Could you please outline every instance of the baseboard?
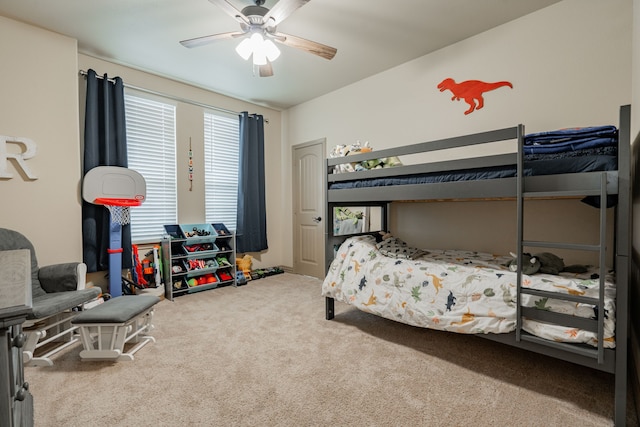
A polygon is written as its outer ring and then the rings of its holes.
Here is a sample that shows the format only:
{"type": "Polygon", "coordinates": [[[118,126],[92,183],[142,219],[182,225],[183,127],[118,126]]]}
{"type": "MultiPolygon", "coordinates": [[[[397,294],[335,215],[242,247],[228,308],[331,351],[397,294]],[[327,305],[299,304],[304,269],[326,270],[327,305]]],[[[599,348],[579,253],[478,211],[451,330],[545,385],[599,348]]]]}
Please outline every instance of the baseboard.
{"type": "Polygon", "coordinates": [[[280,266],[281,269],[286,273],[293,273],[293,267],[285,266],[280,266]]]}

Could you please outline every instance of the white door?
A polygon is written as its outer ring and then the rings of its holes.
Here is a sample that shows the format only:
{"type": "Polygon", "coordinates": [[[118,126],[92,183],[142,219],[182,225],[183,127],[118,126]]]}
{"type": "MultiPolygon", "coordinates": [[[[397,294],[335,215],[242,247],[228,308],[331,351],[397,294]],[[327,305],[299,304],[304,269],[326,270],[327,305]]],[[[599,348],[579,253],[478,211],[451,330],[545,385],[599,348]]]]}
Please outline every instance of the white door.
{"type": "Polygon", "coordinates": [[[294,273],[320,278],[325,277],[325,196],[325,139],[318,140],[293,146],[293,189],[293,228],[294,244],[293,251],[294,273]]]}

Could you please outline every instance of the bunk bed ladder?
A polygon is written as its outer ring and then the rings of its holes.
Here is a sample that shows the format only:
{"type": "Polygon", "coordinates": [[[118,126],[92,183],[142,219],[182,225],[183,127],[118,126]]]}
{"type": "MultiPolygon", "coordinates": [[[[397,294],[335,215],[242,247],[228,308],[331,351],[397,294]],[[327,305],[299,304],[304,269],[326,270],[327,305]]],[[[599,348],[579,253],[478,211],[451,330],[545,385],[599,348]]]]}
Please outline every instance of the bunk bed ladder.
{"type": "Polygon", "coordinates": [[[516,341],[524,340],[574,353],[597,360],[598,364],[604,364],[604,319],[606,315],[604,303],[604,298],[606,271],[606,222],[607,172],[600,173],[599,185],[588,191],[580,190],[579,196],[596,195],[600,196],[599,221],[599,243],[594,245],[524,240],[524,198],[559,197],[575,196],[579,194],[575,190],[565,189],[547,191],[543,190],[527,191],[526,180],[522,172],[524,168],[523,150],[524,140],[524,128],[519,128],[518,133],[517,184],[517,263],[519,267],[517,272],[516,313],[516,341]],[[598,252],[599,256],[599,293],[598,298],[594,298],[556,292],[529,289],[522,286],[522,268],[523,254],[527,247],[551,248],[598,252]],[[560,325],[588,330],[597,333],[597,348],[591,346],[570,344],[547,340],[530,334],[523,330],[523,317],[531,318],[560,325]],[[530,295],[593,305],[595,309],[595,319],[588,319],[522,306],[522,295],[530,295]]]}

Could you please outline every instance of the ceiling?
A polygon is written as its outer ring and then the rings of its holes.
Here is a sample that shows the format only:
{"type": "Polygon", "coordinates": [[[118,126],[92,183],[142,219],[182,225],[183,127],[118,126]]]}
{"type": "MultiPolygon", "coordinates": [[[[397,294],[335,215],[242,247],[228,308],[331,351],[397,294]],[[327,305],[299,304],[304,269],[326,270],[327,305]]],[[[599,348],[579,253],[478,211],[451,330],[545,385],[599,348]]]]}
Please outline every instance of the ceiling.
{"type": "MultiPolygon", "coordinates": [[[[238,40],[229,39],[190,49],[183,47],[178,41],[208,35],[239,30],[239,24],[219,7],[206,0],[19,0],[0,0],[0,15],[50,30],[77,39],[80,53],[173,79],[243,100],[277,109],[286,109],[353,83],[560,1],[548,0],[313,0],[295,11],[277,26],[277,31],[297,36],[337,48],[337,54],[330,60],[280,44],[281,55],[273,64],[274,77],[255,77],[250,60],[246,62],[234,51],[238,40]]],[[[227,0],[238,9],[254,4],[252,0],[227,0]]],[[[266,0],[264,7],[271,8],[278,0],[266,0]]]]}

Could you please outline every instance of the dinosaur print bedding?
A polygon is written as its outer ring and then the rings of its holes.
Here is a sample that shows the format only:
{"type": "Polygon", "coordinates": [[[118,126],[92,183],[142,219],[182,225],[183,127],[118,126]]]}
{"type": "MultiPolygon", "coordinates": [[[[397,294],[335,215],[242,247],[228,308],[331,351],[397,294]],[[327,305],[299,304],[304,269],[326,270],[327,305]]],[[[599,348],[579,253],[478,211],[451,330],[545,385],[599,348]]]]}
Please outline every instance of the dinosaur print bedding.
{"type": "MultiPolygon", "coordinates": [[[[378,250],[373,235],[350,237],[341,245],[322,285],[322,295],[354,306],[363,311],[414,326],[470,334],[506,333],[516,330],[516,273],[508,270],[505,265],[512,257],[470,251],[425,249],[426,254],[412,260],[387,257],[378,250]]],[[[523,287],[593,297],[598,297],[599,279],[591,279],[592,271],[581,275],[564,273],[559,276],[540,274],[523,277],[523,287]]],[[[597,345],[597,336],[592,332],[525,319],[522,326],[525,331],[549,340],[597,345]]],[[[588,318],[595,318],[594,306],[522,294],[523,305],[588,318]]],[[[605,348],[614,348],[614,313],[615,287],[610,277],[607,277],[605,291],[605,348]]]]}

